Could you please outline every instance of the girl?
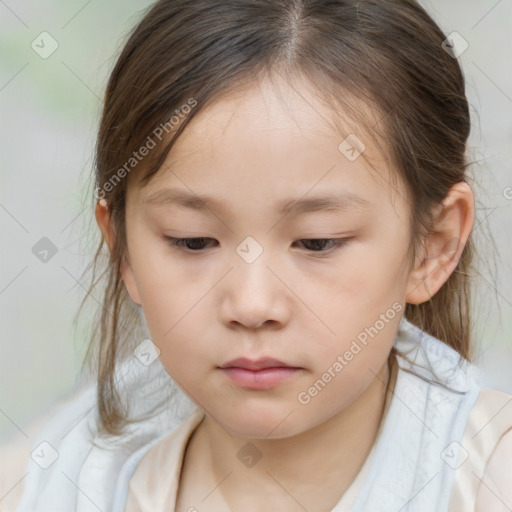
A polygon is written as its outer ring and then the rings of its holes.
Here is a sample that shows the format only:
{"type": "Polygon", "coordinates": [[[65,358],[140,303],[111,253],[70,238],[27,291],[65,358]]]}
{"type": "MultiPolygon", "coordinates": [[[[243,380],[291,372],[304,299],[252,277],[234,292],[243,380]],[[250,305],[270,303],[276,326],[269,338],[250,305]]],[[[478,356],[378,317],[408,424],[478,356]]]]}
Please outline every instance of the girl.
{"type": "MultiPolygon", "coordinates": [[[[160,0],[149,9],[126,43],[108,83],[96,150],[95,217],[108,248],[105,289],[98,334],[87,357],[97,356],[98,385],[87,390],[47,426],[36,443],[19,512],[60,511],[192,512],[489,511],[512,510],[512,396],[480,387],[474,376],[469,291],[475,205],[466,174],[466,145],[470,124],[464,81],[454,44],[414,0],[160,0]]],[[[100,244],[94,268],[102,261],[100,244]]]]}

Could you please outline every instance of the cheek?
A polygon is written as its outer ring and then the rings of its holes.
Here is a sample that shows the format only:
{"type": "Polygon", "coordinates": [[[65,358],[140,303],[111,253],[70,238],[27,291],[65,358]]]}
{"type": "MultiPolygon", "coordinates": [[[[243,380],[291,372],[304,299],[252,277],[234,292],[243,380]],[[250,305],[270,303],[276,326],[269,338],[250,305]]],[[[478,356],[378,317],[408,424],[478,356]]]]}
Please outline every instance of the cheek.
{"type": "Polygon", "coordinates": [[[138,275],[139,287],[144,314],[151,338],[160,351],[160,360],[171,376],[178,376],[178,382],[189,382],[192,377],[191,369],[199,369],[209,359],[204,354],[209,337],[208,325],[212,325],[209,319],[212,315],[211,306],[207,293],[209,288],[206,281],[195,282],[164,258],[156,259],[146,258],[143,262],[143,270],[138,275]]]}
{"type": "Polygon", "coordinates": [[[339,336],[336,343],[332,343],[329,349],[322,354],[321,361],[317,360],[314,373],[308,384],[300,390],[302,394],[297,396],[297,400],[302,404],[309,403],[310,407],[320,411],[328,410],[334,413],[345,407],[365,390],[372,383],[387,360],[394,341],[401,315],[399,311],[393,310],[385,320],[372,321],[368,326],[363,327],[359,326],[354,329],[355,335],[345,337],[339,336]]]}
{"type": "Polygon", "coordinates": [[[164,359],[168,353],[172,353],[174,359],[187,358],[189,354],[200,353],[202,340],[206,339],[208,335],[207,328],[208,321],[204,318],[206,302],[200,301],[201,297],[205,292],[201,290],[183,292],[179,287],[174,288],[167,286],[165,281],[161,280],[149,288],[150,292],[145,294],[142,300],[145,318],[154,343],[161,349],[161,355],[164,359]]]}
{"type": "MultiPolygon", "coordinates": [[[[406,247],[406,241],[401,237],[390,243],[377,239],[373,243],[363,244],[344,260],[344,265],[333,272],[330,279],[325,279],[321,287],[317,289],[318,279],[313,284],[308,297],[318,297],[317,301],[308,303],[323,321],[323,325],[318,324],[318,339],[322,339],[321,343],[308,343],[308,352],[316,354],[319,364],[315,369],[318,375],[334,364],[339,355],[347,354],[343,375],[357,383],[361,378],[361,371],[370,379],[369,367],[378,370],[389,354],[403,311],[406,277],[406,270],[400,266],[406,247]]],[[[346,377],[340,377],[337,382],[342,381],[346,377]]]]}
{"type": "MultiPolygon", "coordinates": [[[[140,258],[132,257],[137,281],[137,285],[146,322],[152,340],[158,347],[163,354],[168,351],[183,325],[187,320],[187,310],[189,310],[185,283],[181,282],[178,273],[173,271],[171,267],[163,261],[157,261],[149,256],[142,254],[140,258]]],[[[176,342],[177,347],[182,346],[176,342]]]]}
{"type": "Polygon", "coordinates": [[[344,292],[360,304],[389,307],[397,298],[402,296],[407,278],[407,270],[404,263],[407,249],[407,242],[402,232],[387,232],[383,230],[381,234],[370,241],[359,246],[348,263],[343,286],[344,292]]]}
{"type": "MultiPolygon", "coordinates": [[[[160,351],[159,357],[163,366],[172,378],[186,391],[192,392],[193,397],[198,393],[194,392],[203,382],[201,376],[209,372],[218,358],[215,353],[209,340],[207,330],[204,326],[205,322],[201,316],[204,312],[201,303],[192,308],[184,301],[169,300],[171,296],[165,296],[160,303],[156,298],[148,303],[145,315],[152,341],[160,351]]],[[[192,303],[197,303],[197,298],[192,303]]]]}

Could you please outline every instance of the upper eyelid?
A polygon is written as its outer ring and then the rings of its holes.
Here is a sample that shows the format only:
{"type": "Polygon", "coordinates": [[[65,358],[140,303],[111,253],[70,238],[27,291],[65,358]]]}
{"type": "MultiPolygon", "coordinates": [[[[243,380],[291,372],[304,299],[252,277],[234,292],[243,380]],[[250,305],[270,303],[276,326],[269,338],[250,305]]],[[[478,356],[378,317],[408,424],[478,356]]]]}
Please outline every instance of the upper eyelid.
{"type": "MultiPolygon", "coordinates": [[[[164,238],[172,240],[181,240],[179,241],[187,240],[193,240],[202,239],[211,240],[215,240],[215,238],[211,237],[200,236],[194,237],[176,237],[164,235],[164,238]]],[[[352,237],[307,237],[303,238],[297,239],[297,241],[308,240],[308,241],[315,240],[345,240],[352,237]]]]}
{"type": "MultiPolygon", "coordinates": [[[[302,238],[297,240],[298,242],[305,241],[325,241],[334,242],[334,245],[330,248],[326,250],[322,251],[310,251],[313,253],[325,253],[331,250],[333,250],[342,246],[349,242],[353,237],[347,236],[349,237],[326,237],[306,238],[302,238]]],[[[178,245],[178,242],[182,242],[190,240],[216,240],[211,237],[181,237],[163,236],[168,242],[172,242],[174,246],[181,247],[186,250],[188,248],[181,246],[183,245],[178,245]]],[[[191,252],[199,252],[204,249],[200,249],[194,250],[188,249],[191,252]]]]}

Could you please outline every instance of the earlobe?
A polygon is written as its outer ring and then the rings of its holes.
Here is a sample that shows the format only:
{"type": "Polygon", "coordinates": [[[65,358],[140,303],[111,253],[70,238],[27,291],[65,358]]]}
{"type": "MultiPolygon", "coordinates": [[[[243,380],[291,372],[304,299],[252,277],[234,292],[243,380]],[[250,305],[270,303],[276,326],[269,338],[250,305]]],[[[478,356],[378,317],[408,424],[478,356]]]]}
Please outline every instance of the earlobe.
{"type": "Polygon", "coordinates": [[[444,284],[456,268],[473,227],[475,214],[474,197],[470,186],[464,182],[459,182],[452,187],[443,202],[442,207],[433,222],[433,229],[431,234],[425,241],[422,253],[410,273],[406,291],[406,302],[413,304],[419,304],[429,300],[444,284]]]}
{"type": "Polygon", "coordinates": [[[131,266],[123,256],[123,260],[121,264],[121,271],[122,277],[129,295],[131,299],[136,305],[141,306],[141,302],[135,277],[133,270],[131,266]]]}
{"type": "MultiPolygon", "coordinates": [[[[113,250],[115,235],[111,220],[110,213],[105,200],[99,200],[95,209],[95,215],[97,223],[108,246],[111,254],[113,250]]],[[[125,257],[123,257],[120,270],[127,290],[130,297],[134,303],[140,306],[141,303],[132,267],[127,261],[125,257]]]]}
{"type": "Polygon", "coordinates": [[[99,228],[108,247],[111,253],[113,249],[114,235],[113,229],[111,224],[110,213],[107,203],[105,199],[101,199],[101,200],[97,202],[95,210],[95,217],[99,228]]]}

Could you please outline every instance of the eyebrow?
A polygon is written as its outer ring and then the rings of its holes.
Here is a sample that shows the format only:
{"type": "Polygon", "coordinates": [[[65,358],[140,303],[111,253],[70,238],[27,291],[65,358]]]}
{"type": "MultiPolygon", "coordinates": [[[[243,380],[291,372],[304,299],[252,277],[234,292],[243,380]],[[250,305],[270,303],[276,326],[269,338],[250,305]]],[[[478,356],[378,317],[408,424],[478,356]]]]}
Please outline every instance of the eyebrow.
{"type": "MultiPolygon", "coordinates": [[[[297,215],[316,212],[343,211],[363,210],[368,208],[371,204],[371,202],[351,192],[346,191],[341,193],[333,193],[326,195],[310,197],[304,197],[297,199],[287,199],[281,202],[277,206],[277,213],[283,215],[297,215]]],[[[164,206],[176,206],[198,211],[215,210],[218,212],[228,213],[228,209],[225,202],[206,195],[197,194],[191,193],[187,190],[175,189],[163,189],[149,196],[143,200],[143,205],[164,206]]]]}

